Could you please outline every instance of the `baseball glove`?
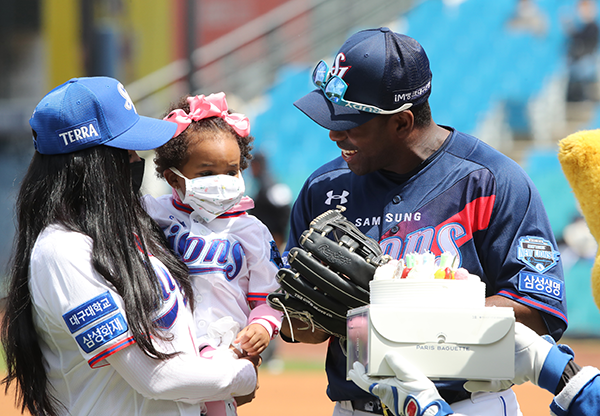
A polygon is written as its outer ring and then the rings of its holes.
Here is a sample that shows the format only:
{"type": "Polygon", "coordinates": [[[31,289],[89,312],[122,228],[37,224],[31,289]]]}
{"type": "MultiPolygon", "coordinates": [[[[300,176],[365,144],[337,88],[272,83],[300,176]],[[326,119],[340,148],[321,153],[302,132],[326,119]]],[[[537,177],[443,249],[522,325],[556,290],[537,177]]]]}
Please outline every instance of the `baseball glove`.
{"type": "Polygon", "coordinates": [[[267,299],[270,306],[283,312],[289,318],[295,318],[307,323],[306,330],[316,328],[341,338],[346,338],[346,316],[349,309],[367,305],[369,301],[369,282],[373,277],[377,267],[388,262],[390,257],[382,253],[378,242],[364,235],[342,215],[344,206],[325,212],[312,221],[309,229],[303,232],[299,242],[301,247],[292,248],[288,255],[289,269],[279,269],[277,276],[281,289],[269,294],[267,299]]]}

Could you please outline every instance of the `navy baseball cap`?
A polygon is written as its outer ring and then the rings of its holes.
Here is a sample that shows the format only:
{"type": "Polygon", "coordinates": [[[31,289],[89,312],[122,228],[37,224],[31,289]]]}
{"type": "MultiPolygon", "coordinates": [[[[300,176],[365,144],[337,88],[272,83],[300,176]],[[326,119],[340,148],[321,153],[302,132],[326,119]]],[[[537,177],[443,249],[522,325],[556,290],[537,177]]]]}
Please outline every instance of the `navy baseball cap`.
{"type": "Polygon", "coordinates": [[[31,127],[35,133],[33,141],[36,150],[43,154],[66,154],[94,146],[101,145],[130,150],[149,150],[157,148],[172,138],[177,128],[175,123],[138,115],[133,103],[122,84],[115,79],[108,77],[88,77],[84,78],[74,78],[50,91],[37,105],[29,121],[31,127]]]}
{"type": "MultiPolygon", "coordinates": [[[[385,27],[369,29],[354,33],[340,48],[331,67],[331,74],[339,76],[348,86],[344,96],[345,100],[377,107],[384,110],[395,110],[408,103],[415,106],[425,102],[430,95],[432,75],[427,55],[421,45],[411,37],[396,33],[385,27]]],[[[318,88],[296,101],[294,105],[314,121],[326,129],[336,131],[346,130],[359,126],[374,118],[377,114],[359,110],[329,101],[322,89],[318,88]]]]}

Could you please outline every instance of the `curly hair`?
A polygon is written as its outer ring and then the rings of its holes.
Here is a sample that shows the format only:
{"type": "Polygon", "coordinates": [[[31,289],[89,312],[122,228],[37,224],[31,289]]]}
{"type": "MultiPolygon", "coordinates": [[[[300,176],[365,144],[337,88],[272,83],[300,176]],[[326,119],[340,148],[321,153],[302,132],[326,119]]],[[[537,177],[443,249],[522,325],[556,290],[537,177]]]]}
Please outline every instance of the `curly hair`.
{"type": "MultiPolygon", "coordinates": [[[[229,133],[236,139],[240,149],[240,170],[244,170],[249,166],[249,162],[252,158],[251,151],[253,147],[249,144],[253,142],[254,137],[250,135],[243,137],[236,133],[232,127],[220,117],[211,117],[193,122],[182,132],[178,135],[159,148],[155,149],[155,156],[154,160],[156,168],[156,173],[159,178],[164,178],[163,172],[171,167],[175,167],[179,169],[186,164],[190,156],[188,151],[190,142],[195,135],[204,135],[215,134],[221,132],[229,133]]],[[[190,112],[190,107],[187,99],[191,95],[185,95],[178,102],[172,103],[169,109],[165,113],[163,117],[167,115],[172,111],[176,109],[181,109],[188,113],[190,112]]]]}

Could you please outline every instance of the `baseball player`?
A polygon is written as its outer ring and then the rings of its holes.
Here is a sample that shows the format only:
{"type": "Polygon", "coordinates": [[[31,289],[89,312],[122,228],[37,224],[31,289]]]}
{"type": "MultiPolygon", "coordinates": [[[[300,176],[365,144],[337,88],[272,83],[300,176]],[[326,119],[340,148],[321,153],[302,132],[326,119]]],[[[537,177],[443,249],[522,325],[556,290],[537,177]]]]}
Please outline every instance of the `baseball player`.
{"type": "Polygon", "coordinates": [[[201,358],[196,347],[191,284],[185,266],[165,248],[162,232],[143,209],[131,177],[130,162],[140,161],[135,150],[147,150],[163,144],[171,138],[177,127],[174,123],[139,116],[121,83],[109,77],[73,78],[49,92],[37,106],[30,120],[36,151],[20,189],[17,203],[18,233],[10,275],[10,288],[3,324],[2,339],[7,359],[7,386],[16,381],[18,399],[23,409],[38,415],[197,415],[203,411],[202,402],[252,395],[257,383],[256,370],[257,362],[230,356],[212,360],[201,358]]]}
{"type": "MultiPolygon", "coordinates": [[[[298,239],[313,218],[337,205],[345,207],[344,215],[366,235],[378,241],[384,253],[398,259],[411,252],[452,253],[458,257],[460,266],[481,277],[486,284],[486,305],[513,306],[516,319],[540,333],[547,333],[556,339],[560,338],[567,325],[563,275],[555,240],[539,195],[531,181],[516,163],[477,139],[452,128],[434,124],[428,102],[433,80],[427,56],[418,41],[385,28],[356,32],[340,48],[331,66],[321,60],[313,72],[313,82],[317,88],[293,104],[329,132],[329,137],[341,149],[341,156],[318,169],[306,181],[292,210],[290,235],[287,250],[298,245],[298,239]]],[[[333,337],[329,343],[326,365],[328,380],[327,395],[335,402],[334,415],[383,414],[379,400],[346,379],[345,346],[333,337]]],[[[470,415],[519,415],[520,411],[513,390],[478,395],[475,399],[463,386],[464,380],[435,382],[441,397],[451,405],[470,415]]],[[[292,321],[293,335],[301,342],[318,343],[330,338],[326,332],[300,330],[306,324],[292,321]]],[[[285,319],[281,332],[288,340],[292,334],[285,319]]]]}
{"type": "MultiPolygon", "coordinates": [[[[280,253],[267,227],[254,216],[248,215],[245,211],[253,207],[252,199],[244,196],[245,188],[241,172],[248,166],[250,143],[253,139],[249,134],[249,120],[238,113],[229,114],[224,93],[205,95],[185,97],[173,107],[165,119],[178,123],[179,127],[174,138],[156,150],[155,160],[157,173],[166,179],[173,189],[172,194],[156,198],[145,196],[146,209],[162,228],[170,246],[187,265],[192,279],[195,301],[196,342],[203,356],[210,357],[219,349],[228,349],[233,342],[246,354],[255,355],[262,353],[279,331],[281,324],[281,313],[274,310],[266,303],[266,295],[279,287],[275,278],[277,271],[282,264],[280,253]]],[[[225,409],[224,404],[207,403],[209,414],[235,414],[235,402],[230,401],[225,409]]]]}

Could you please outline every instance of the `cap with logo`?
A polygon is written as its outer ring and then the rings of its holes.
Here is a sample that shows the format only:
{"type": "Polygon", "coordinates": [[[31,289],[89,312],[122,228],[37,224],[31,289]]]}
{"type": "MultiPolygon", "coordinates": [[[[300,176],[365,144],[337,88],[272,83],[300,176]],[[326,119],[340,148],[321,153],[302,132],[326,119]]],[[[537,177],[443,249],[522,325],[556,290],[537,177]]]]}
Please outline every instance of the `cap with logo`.
{"type": "Polygon", "coordinates": [[[72,79],[50,91],[37,105],[29,121],[34,133],[34,146],[40,154],[63,154],[73,152],[94,146],[101,145],[130,150],[150,150],[160,146],[173,137],[177,127],[175,123],[138,115],[132,101],[122,84],[115,79],[108,77],[86,77],[72,79]]]}
{"type": "Polygon", "coordinates": [[[418,105],[425,102],[430,95],[432,75],[427,55],[421,45],[411,37],[396,33],[385,27],[369,29],[354,33],[339,49],[329,76],[337,75],[348,85],[341,102],[333,103],[325,94],[322,88],[318,88],[296,101],[294,105],[321,126],[329,130],[339,131],[353,128],[365,123],[375,117],[377,113],[358,110],[361,104],[383,110],[395,110],[406,104],[418,105]]]}

